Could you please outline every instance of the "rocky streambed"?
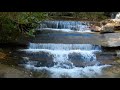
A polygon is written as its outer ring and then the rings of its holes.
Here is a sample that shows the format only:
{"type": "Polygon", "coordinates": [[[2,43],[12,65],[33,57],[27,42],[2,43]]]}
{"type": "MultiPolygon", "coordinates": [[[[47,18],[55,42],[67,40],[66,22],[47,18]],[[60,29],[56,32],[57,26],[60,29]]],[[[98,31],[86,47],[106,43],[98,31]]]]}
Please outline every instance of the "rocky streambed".
{"type": "MultiPolygon", "coordinates": [[[[71,77],[76,78],[76,77],[80,78],[83,77],[91,78],[89,77],[98,78],[111,78],[120,77],[120,34],[119,32],[109,33],[105,33],[101,34],[98,32],[92,32],[84,28],[85,22],[83,25],[79,22],[66,22],[62,21],[60,22],[45,22],[42,27],[42,29],[40,27],[39,29],[36,33],[35,38],[30,39],[26,44],[25,46],[16,47],[9,44],[11,46],[9,47],[4,47],[2,44],[0,47],[0,77],[3,78],[45,78],[64,77],[66,78],[71,77]],[[74,25],[75,25],[78,24],[81,29],[77,30],[71,29],[70,25],[75,28],[74,25]],[[43,28],[44,27],[46,23],[47,23],[49,28],[43,28]],[[66,29],[63,28],[68,28],[66,29]],[[108,65],[107,67],[105,66],[108,65]]],[[[21,40],[25,42],[26,42],[23,39],[21,40]]]]}

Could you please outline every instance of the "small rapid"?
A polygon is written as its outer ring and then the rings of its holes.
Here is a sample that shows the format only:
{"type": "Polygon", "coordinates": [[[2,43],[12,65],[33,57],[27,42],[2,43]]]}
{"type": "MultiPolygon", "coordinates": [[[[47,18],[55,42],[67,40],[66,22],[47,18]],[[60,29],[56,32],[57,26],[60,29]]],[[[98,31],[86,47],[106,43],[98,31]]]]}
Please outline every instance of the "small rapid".
{"type": "Polygon", "coordinates": [[[115,17],[115,19],[120,19],[120,12],[118,12],[115,17]]]}
{"type": "Polygon", "coordinates": [[[88,28],[89,24],[89,23],[77,21],[42,21],[44,22],[40,22],[40,24],[37,28],[37,30],[51,30],[56,31],[69,32],[75,32],[73,31],[78,32],[90,32],[92,31],[88,28]]]}
{"type": "Polygon", "coordinates": [[[34,40],[30,42],[28,48],[26,49],[20,49],[19,51],[24,53],[23,60],[23,62],[19,64],[21,65],[27,69],[39,72],[45,71],[49,76],[49,78],[64,78],[62,77],[69,78],[85,78],[85,77],[89,78],[96,77],[102,74],[102,69],[109,66],[110,65],[100,64],[100,63],[97,59],[96,55],[101,52],[102,52],[102,50],[101,46],[97,45],[89,44],[90,43],[86,44],[78,43],[80,39],[77,40],[72,43],[64,43],[72,40],[68,38],[67,41],[65,37],[64,41],[66,42],[61,41],[59,44],[60,38],[58,41],[57,32],[54,34],[50,34],[49,32],[49,36],[45,33],[40,33],[43,32],[46,30],[52,31],[53,32],[54,30],[59,31],[63,31],[65,36],[68,37],[73,36],[71,37],[77,39],[76,37],[83,35],[82,36],[81,38],[90,38],[90,36],[88,37],[85,35],[78,33],[77,35],[72,33],[67,33],[70,32],[85,32],[85,34],[92,31],[88,29],[88,27],[89,23],[77,21],[44,21],[40,23],[40,25],[36,28],[42,32],[37,33],[37,34],[34,40]],[[52,39],[51,43],[49,39],[51,35],[54,36],[53,40],[52,39]],[[42,42],[41,35],[44,35],[44,43],[42,42]],[[36,41],[36,37],[41,40],[36,41]],[[46,42],[49,41],[49,43],[45,43],[45,41],[46,39],[46,42]],[[54,41],[55,39],[55,42],[52,41],[54,41]]]}
{"type": "Polygon", "coordinates": [[[108,65],[105,65],[99,66],[99,62],[97,61],[95,53],[97,52],[101,52],[101,47],[99,46],[88,44],[53,44],[49,43],[45,44],[41,43],[37,44],[31,43],[29,45],[29,49],[24,49],[20,50],[23,51],[27,53],[28,54],[35,56],[36,54],[40,55],[41,52],[48,54],[48,58],[49,60],[49,56],[52,55],[52,61],[53,65],[49,67],[45,66],[40,66],[40,65],[36,67],[36,66],[38,63],[38,61],[30,60],[30,58],[27,58],[27,60],[28,60],[26,64],[24,64],[24,67],[30,69],[37,71],[46,70],[50,73],[53,73],[50,76],[53,78],[60,78],[61,76],[65,76],[74,78],[79,77],[84,77],[84,76],[88,77],[92,77],[92,75],[94,76],[96,74],[100,74],[102,68],[106,67],[108,65]],[[80,56],[76,59],[78,59],[80,63],[81,60],[83,63],[94,63],[93,66],[78,67],[74,64],[74,60],[76,56],[75,56],[76,54],[80,56]],[[71,57],[72,55],[72,59],[71,57]]]}

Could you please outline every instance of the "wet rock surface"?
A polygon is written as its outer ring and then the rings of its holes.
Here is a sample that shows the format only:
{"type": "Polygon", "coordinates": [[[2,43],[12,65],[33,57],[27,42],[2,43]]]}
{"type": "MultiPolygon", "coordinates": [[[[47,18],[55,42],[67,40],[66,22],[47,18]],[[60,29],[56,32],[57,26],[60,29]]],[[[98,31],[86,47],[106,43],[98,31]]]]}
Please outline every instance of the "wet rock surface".
{"type": "Polygon", "coordinates": [[[107,67],[103,69],[103,75],[99,77],[102,78],[120,78],[120,65],[118,64],[119,65],[114,65],[107,67]]]}
{"type": "Polygon", "coordinates": [[[7,55],[5,53],[1,52],[0,53],[0,59],[5,59],[7,55]]]}
{"type": "Polygon", "coordinates": [[[107,42],[107,46],[110,47],[115,47],[120,46],[120,33],[110,33],[108,34],[104,34],[105,40],[107,42]]]}
{"type": "Polygon", "coordinates": [[[22,70],[17,69],[17,68],[6,65],[2,64],[0,64],[0,78],[30,78],[30,74],[22,70]]]}
{"type": "Polygon", "coordinates": [[[95,31],[102,33],[100,34],[108,33],[112,33],[116,32],[120,30],[120,20],[118,19],[107,19],[102,21],[101,22],[100,20],[99,25],[95,24],[91,25],[90,27],[93,32],[97,32],[95,31]]]}
{"type": "Polygon", "coordinates": [[[108,26],[104,26],[100,31],[101,34],[106,33],[114,33],[115,31],[114,32],[114,27],[108,26]]]}
{"type": "Polygon", "coordinates": [[[113,60],[116,60],[116,56],[117,56],[115,52],[101,52],[103,53],[99,53],[96,55],[97,59],[100,63],[101,64],[105,64],[114,65],[118,63],[113,60]]]}
{"type": "MultiPolygon", "coordinates": [[[[36,34],[35,38],[30,41],[30,42],[35,43],[51,43],[60,44],[58,43],[67,44],[89,44],[98,45],[103,47],[104,46],[102,49],[103,52],[99,52],[95,54],[97,59],[96,60],[98,61],[91,61],[94,59],[92,58],[88,61],[84,61],[86,60],[82,58],[82,55],[78,54],[69,54],[69,60],[77,67],[81,67],[92,66],[96,64],[97,63],[100,65],[106,65],[104,64],[111,65],[111,66],[104,69],[103,71],[103,75],[99,77],[119,77],[120,73],[120,69],[119,71],[120,65],[120,61],[119,59],[120,55],[118,51],[120,48],[118,48],[120,45],[120,33],[107,33],[101,34],[98,32],[79,33],[77,32],[66,32],[68,33],[57,31],[52,32],[54,31],[44,30],[46,31],[38,31],[40,32],[36,34]],[[117,53],[116,51],[117,49],[117,53]]],[[[39,53],[33,53],[29,54],[25,52],[19,52],[14,49],[14,47],[11,47],[11,50],[7,52],[10,54],[10,58],[5,59],[5,60],[0,62],[1,63],[0,66],[0,77],[9,78],[24,78],[39,77],[37,78],[45,77],[49,77],[49,74],[44,70],[37,72],[36,72],[37,70],[31,73],[31,71],[26,71],[22,69],[18,69],[22,67],[18,66],[21,62],[25,64],[28,60],[35,62],[34,66],[37,68],[41,67],[42,66],[50,67],[54,66],[53,58],[55,58],[51,55],[45,55],[47,54],[43,52],[39,53]],[[24,60],[25,58],[26,60],[26,61],[24,60]],[[37,60],[37,64],[36,62],[37,60]],[[30,58],[27,58],[28,57],[30,58]]],[[[4,53],[0,53],[0,55],[2,59],[6,56],[4,53]]],[[[5,47],[6,49],[8,48],[6,47],[5,47]]],[[[28,47],[23,47],[26,48],[28,47]]]]}

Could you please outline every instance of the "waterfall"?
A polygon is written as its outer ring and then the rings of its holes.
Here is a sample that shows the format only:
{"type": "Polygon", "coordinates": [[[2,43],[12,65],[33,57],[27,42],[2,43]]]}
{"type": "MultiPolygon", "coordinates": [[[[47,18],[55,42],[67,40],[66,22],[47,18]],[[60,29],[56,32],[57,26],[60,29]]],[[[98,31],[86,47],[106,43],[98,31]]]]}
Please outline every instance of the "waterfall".
{"type": "Polygon", "coordinates": [[[39,26],[38,25],[37,30],[45,30],[43,29],[48,30],[61,31],[66,32],[70,32],[74,31],[79,32],[90,32],[90,29],[88,27],[89,23],[77,21],[45,21],[41,22],[39,26]]]}
{"type": "Polygon", "coordinates": [[[96,45],[86,44],[62,44],[48,43],[49,44],[41,43],[30,43],[28,48],[31,49],[43,49],[56,50],[79,50],[77,49],[82,50],[101,50],[101,47],[96,45]]]}
{"type": "Polygon", "coordinates": [[[119,11],[116,15],[115,19],[120,19],[120,13],[119,11]]]}
{"type": "Polygon", "coordinates": [[[28,62],[25,65],[26,68],[35,70],[39,71],[42,70],[46,70],[51,73],[52,73],[51,76],[52,77],[60,78],[62,75],[65,76],[69,76],[74,78],[75,77],[81,77],[85,76],[88,77],[92,77],[97,74],[100,74],[102,68],[107,66],[105,65],[101,66],[97,66],[97,64],[94,64],[94,66],[87,66],[83,68],[84,67],[76,67],[76,65],[72,62],[75,60],[71,60],[70,57],[72,54],[75,59],[75,54],[79,55],[78,60],[84,62],[84,63],[86,62],[88,63],[97,62],[97,61],[95,53],[97,52],[101,52],[101,47],[99,46],[88,44],[59,44],[49,43],[45,44],[41,43],[30,43],[28,49],[23,49],[20,51],[25,51],[26,53],[32,55],[33,53],[33,56],[38,55],[40,55],[41,52],[43,52],[47,54],[49,55],[47,56],[52,56],[53,60],[53,65],[49,67],[45,66],[40,66],[39,64],[39,67],[36,67],[37,63],[37,61],[32,61],[27,58],[28,62]]]}
{"type": "Polygon", "coordinates": [[[24,53],[25,57],[23,55],[23,63],[20,64],[26,68],[35,71],[39,72],[46,71],[50,78],[56,78],[69,77],[73,78],[92,77],[96,77],[96,75],[101,75],[101,71],[103,68],[109,66],[107,65],[101,65],[97,58],[96,54],[102,52],[101,46],[97,45],[87,44],[81,44],[80,41],[81,39],[78,38],[78,36],[82,36],[82,38],[90,38],[91,35],[86,37],[85,33],[78,33],[76,34],[72,32],[91,32],[90,31],[88,28],[89,23],[77,21],[44,21],[40,23],[39,27],[37,27],[37,30],[42,30],[40,31],[47,30],[51,30],[47,33],[45,32],[38,32],[34,40],[30,42],[28,48],[26,49],[20,49],[20,51],[24,53]],[[65,41],[61,40],[61,42],[59,42],[62,36],[58,38],[58,36],[63,35],[64,33],[65,38],[64,36],[65,41]],[[67,42],[71,41],[71,38],[75,38],[74,42],[66,43],[67,42]],[[63,34],[61,34],[58,32],[53,32],[55,31],[62,31],[63,34]],[[44,38],[40,36],[44,34],[44,38]],[[48,37],[53,36],[55,37],[50,38],[48,37]],[[67,32],[71,32],[72,33],[65,33],[67,32]],[[67,40],[66,36],[67,37],[69,37],[67,40]],[[52,32],[50,33],[49,33],[50,31],[52,32]],[[37,43],[36,41],[37,38],[37,43]]]}

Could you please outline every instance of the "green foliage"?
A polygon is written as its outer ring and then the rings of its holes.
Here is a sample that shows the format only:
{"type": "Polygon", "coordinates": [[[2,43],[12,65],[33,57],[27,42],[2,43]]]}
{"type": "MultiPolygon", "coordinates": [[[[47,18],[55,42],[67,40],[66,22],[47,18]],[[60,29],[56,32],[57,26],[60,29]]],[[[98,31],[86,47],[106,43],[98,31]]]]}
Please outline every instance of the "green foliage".
{"type": "Polygon", "coordinates": [[[30,29],[32,30],[29,30],[29,32],[27,32],[28,35],[34,37],[36,36],[33,34],[35,32],[34,29],[30,29]]]}
{"type": "Polygon", "coordinates": [[[37,25],[39,20],[40,21],[50,17],[51,16],[60,16],[58,17],[66,16],[78,18],[82,20],[82,19],[89,20],[102,20],[108,18],[108,16],[107,18],[108,13],[102,12],[0,12],[0,42],[2,41],[4,42],[6,40],[10,41],[11,40],[16,40],[19,36],[20,34],[21,36],[21,32],[26,35],[29,36],[34,36],[34,29],[37,25]]]}
{"type": "Polygon", "coordinates": [[[34,29],[32,28],[35,28],[37,26],[37,22],[43,20],[47,17],[46,14],[47,13],[41,12],[0,12],[0,43],[2,40],[2,42],[6,41],[15,40],[18,38],[22,31],[23,32],[25,33],[23,34],[30,36],[34,36],[33,33],[34,33],[34,29]],[[21,25],[22,27],[19,26],[21,25]]]}
{"type": "Polygon", "coordinates": [[[49,17],[50,16],[54,16],[52,17],[56,16],[60,17],[65,16],[71,17],[78,18],[82,20],[82,19],[87,20],[93,20],[91,21],[97,20],[101,20],[109,18],[108,17],[108,15],[104,12],[48,12],[49,17]]]}
{"type": "MultiPolygon", "coordinates": [[[[23,24],[27,26],[28,28],[26,28],[27,30],[30,26],[31,29],[30,28],[26,34],[31,35],[29,36],[33,36],[33,31],[34,33],[33,28],[35,28],[37,26],[37,22],[41,20],[44,20],[46,18],[45,13],[37,12],[21,12],[18,16],[18,21],[16,21],[20,24],[23,24]],[[29,25],[29,26],[27,25],[28,23],[29,25]]],[[[21,29],[20,27],[19,29],[21,29]]]]}
{"type": "Polygon", "coordinates": [[[37,22],[44,19],[45,17],[45,13],[35,12],[21,12],[18,16],[18,23],[25,24],[26,23],[30,23],[37,22]]]}

